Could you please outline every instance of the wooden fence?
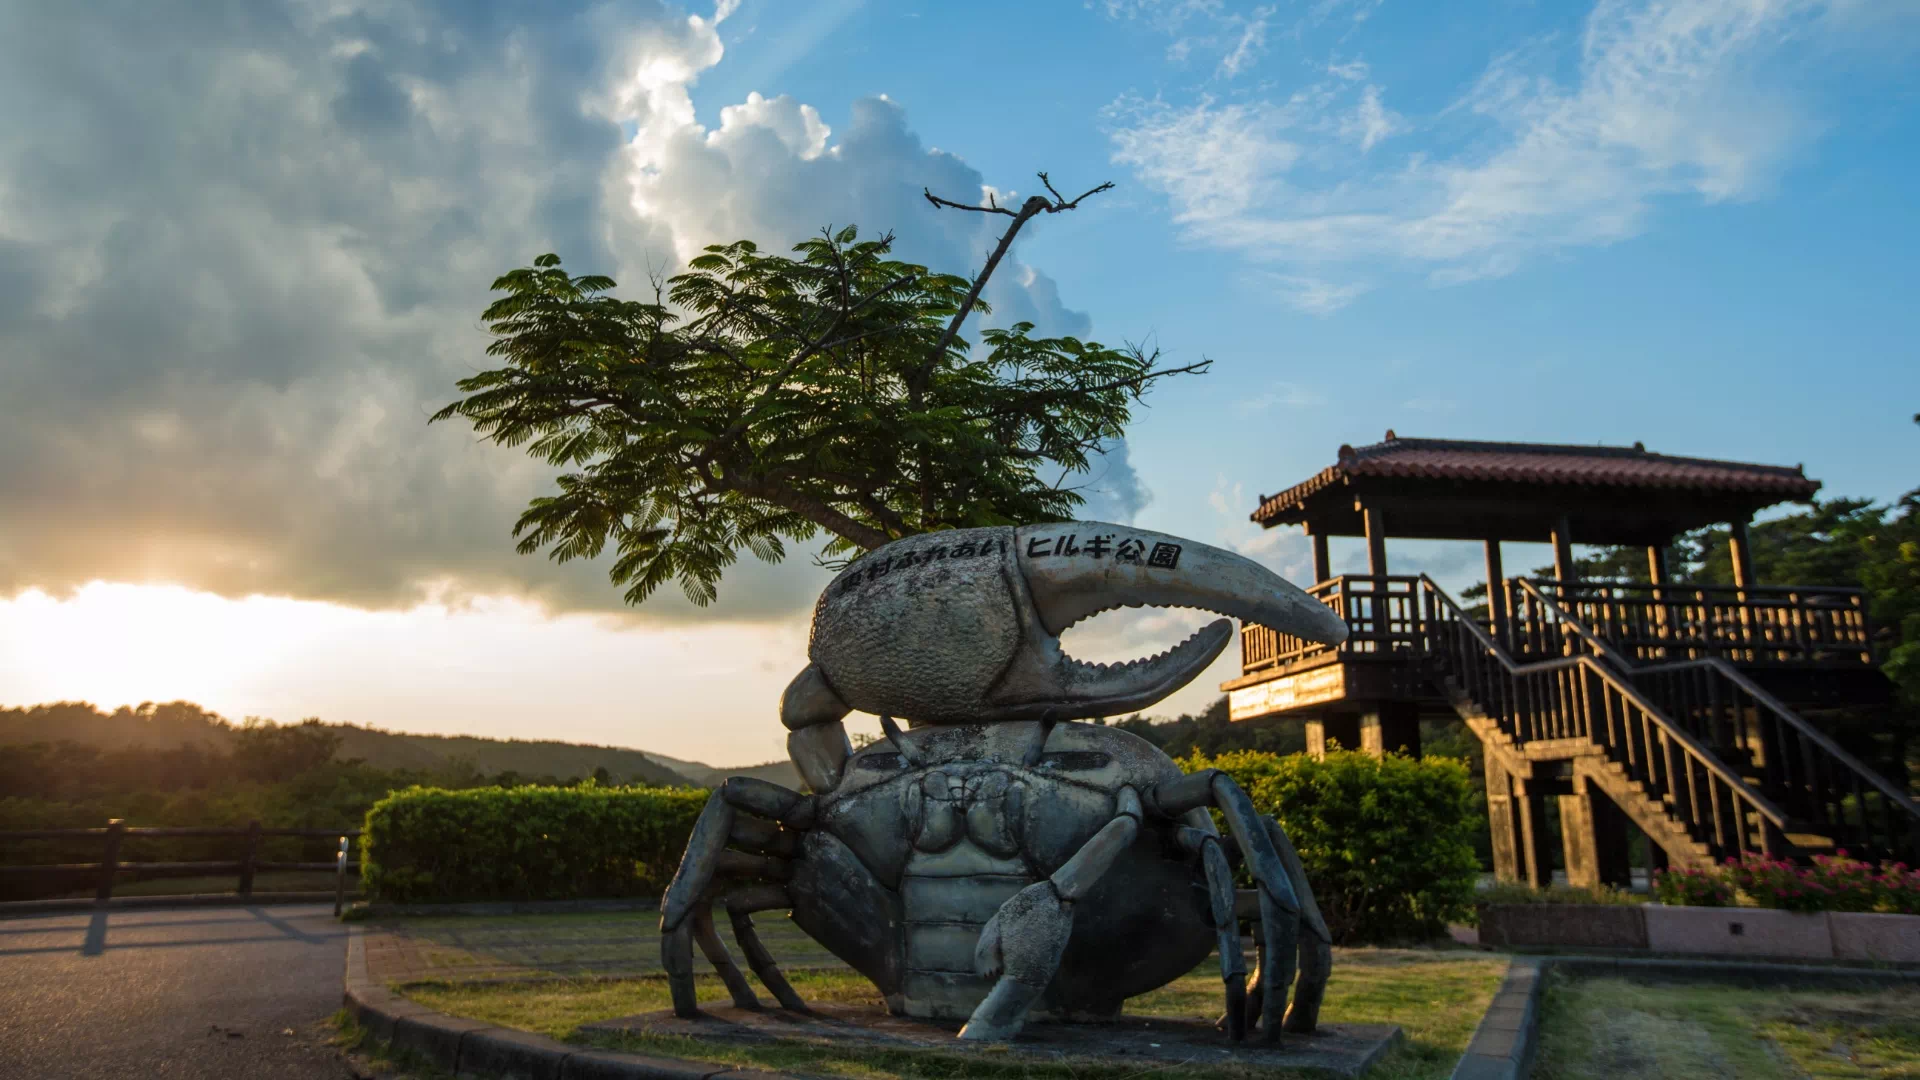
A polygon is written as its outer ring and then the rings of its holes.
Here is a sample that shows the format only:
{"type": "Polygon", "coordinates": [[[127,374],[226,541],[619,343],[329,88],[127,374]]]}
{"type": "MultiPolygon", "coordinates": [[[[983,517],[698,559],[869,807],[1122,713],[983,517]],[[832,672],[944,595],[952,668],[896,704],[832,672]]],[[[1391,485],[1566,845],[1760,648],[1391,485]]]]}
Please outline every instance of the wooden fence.
{"type": "Polygon", "coordinates": [[[66,879],[80,874],[93,873],[96,881],[95,906],[104,907],[111,901],[116,880],[124,872],[148,878],[237,874],[239,898],[252,898],[257,871],[332,871],[335,876],[335,915],[339,914],[345,902],[347,873],[359,871],[349,854],[351,841],[362,834],[356,829],[265,828],[256,820],[243,827],[131,827],[117,817],[101,828],[24,830],[0,832],[0,842],[30,840],[68,840],[98,838],[102,845],[100,862],[88,863],[0,865],[0,875],[66,879]],[[242,838],[240,858],[233,861],[166,862],[126,862],[119,856],[126,837],[177,838],[242,838]],[[333,860],[324,862],[277,862],[258,859],[260,839],[273,837],[338,838],[338,850],[333,860]]]}

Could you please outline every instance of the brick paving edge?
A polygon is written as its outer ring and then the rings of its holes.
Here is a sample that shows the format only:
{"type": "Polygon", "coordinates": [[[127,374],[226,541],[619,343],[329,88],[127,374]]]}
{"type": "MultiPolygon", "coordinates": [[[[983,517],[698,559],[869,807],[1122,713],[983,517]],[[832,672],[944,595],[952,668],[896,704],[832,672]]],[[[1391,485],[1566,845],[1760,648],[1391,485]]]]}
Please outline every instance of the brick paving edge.
{"type": "Polygon", "coordinates": [[[1663,972],[1712,977],[1738,976],[1751,980],[1777,980],[1801,985],[1810,980],[1841,982],[1920,982],[1920,973],[1909,969],[1886,969],[1763,962],[1590,955],[1514,955],[1500,989],[1494,995],[1459,1063],[1451,1074],[1452,1080],[1523,1080],[1530,1075],[1537,1044],[1539,1004],[1548,971],[1557,968],[1588,974],[1652,973],[1663,972]]]}
{"type": "Polygon", "coordinates": [[[735,1069],[706,1062],[623,1053],[576,1046],[532,1033],[449,1016],[394,994],[370,976],[362,927],[350,925],[344,977],[343,1007],[373,1038],[389,1045],[414,1051],[457,1076],[507,1077],[516,1080],[799,1080],[784,1074],[735,1069]]]}

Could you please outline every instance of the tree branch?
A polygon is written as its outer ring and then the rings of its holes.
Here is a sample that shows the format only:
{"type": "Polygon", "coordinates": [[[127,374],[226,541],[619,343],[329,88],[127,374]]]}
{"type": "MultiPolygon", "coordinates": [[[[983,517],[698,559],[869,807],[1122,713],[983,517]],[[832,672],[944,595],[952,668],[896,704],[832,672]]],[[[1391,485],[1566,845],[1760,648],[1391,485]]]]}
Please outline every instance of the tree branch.
{"type": "Polygon", "coordinates": [[[1045,196],[1035,195],[1028,198],[1017,213],[998,206],[989,198],[989,206],[983,207],[961,204],[940,198],[923,189],[927,199],[937,208],[944,206],[965,210],[1003,214],[1015,218],[1000,239],[941,338],[909,387],[917,403],[928,374],[945,354],[960,327],[976,305],[986,283],[1026,222],[1041,212],[1055,213],[1076,208],[1082,199],[1113,188],[1112,182],[1104,182],[1071,201],[1064,200],[1053,187],[1044,171],[1038,176],[1056,199],[1050,202],[1045,196]]]}

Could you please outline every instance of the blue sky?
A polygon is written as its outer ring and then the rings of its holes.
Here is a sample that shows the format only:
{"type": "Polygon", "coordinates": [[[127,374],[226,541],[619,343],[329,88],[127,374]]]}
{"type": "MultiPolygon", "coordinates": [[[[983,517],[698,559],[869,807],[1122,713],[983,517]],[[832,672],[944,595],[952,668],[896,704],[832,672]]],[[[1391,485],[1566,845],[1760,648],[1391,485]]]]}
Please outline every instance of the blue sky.
{"type": "MultiPolygon", "coordinates": [[[[1212,373],[1163,385],[1103,473],[1088,512],[1232,546],[1302,578],[1305,538],[1248,524],[1254,500],[1325,467],[1339,445],[1402,435],[1628,444],[1672,453],[1804,465],[1831,493],[1890,498],[1914,486],[1920,453],[1920,212],[1911,193],[1920,151],[1920,6],[1906,1],[1678,0],[1562,4],[1103,0],[1038,3],[812,2],[311,5],[294,1],[163,15],[146,6],[12,5],[0,19],[0,477],[0,703],[193,697],[223,712],[604,741],[731,763],[779,753],[771,699],[804,660],[805,608],[823,580],[802,555],[777,568],[744,563],[706,611],[669,595],[627,612],[599,566],[560,567],[512,553],[511,518],[550,478],[509,452],[423,421],[484,358],[478,317],[490,278],[546,249],[632,284],[718,240],[784,246],[828,223],[897,231],[905,256],[969,272],[993,242],[992,218],[932,211],[920,187],[954,198],[1032,191],[1040,168],[1071,194],[1110,178],[1117,189],[1033,226],[991,292],[1000,314],[1107,340],[1152,340],[1174,361],[1213,358],[1212,373]]],[[[1190,625],[1177,614],[1106,620],[1068,644],[1097,660],[1161,649],[1190,625]]],[[[1392,557],[1457,589],[1478,577],[1478,547],[1404,543],[1392,557]]],[[[1232,669],[1225,661],[1162,709],[1197,708],[1232,669]]]]}

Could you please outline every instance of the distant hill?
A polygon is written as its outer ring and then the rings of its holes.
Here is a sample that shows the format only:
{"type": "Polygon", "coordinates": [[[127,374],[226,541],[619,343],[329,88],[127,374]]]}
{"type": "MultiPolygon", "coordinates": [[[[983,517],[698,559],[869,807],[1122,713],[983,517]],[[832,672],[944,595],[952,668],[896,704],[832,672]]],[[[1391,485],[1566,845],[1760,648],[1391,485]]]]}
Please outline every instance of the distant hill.
{"type": "MultiPolygon", "coordinates": [[[[726,769],[629,748],[563,742],[399,733],[349,724],[326,724],[341,737],[337,759],[362,759],[376,768],[438,771],[466,766],[487,776],[509,771],[529,777],[584,778],[603,766],[616,782],[660,786],[709,786],[730,775],[753,776],[798,789],[801,780],[789,761],[726,769]]],[[[66,702],[0,710],[0,744],[66,741],[108,748],[147,747],[169,749],[188,742],[206,749],[227,750],[235,725],[192,703],[147,704],[104,712],[85,702],[66,702]]]]}

